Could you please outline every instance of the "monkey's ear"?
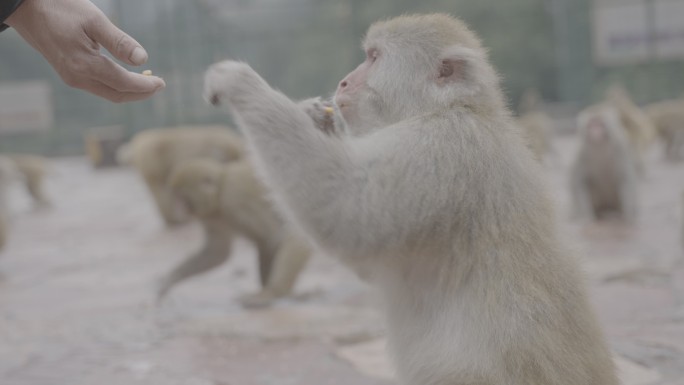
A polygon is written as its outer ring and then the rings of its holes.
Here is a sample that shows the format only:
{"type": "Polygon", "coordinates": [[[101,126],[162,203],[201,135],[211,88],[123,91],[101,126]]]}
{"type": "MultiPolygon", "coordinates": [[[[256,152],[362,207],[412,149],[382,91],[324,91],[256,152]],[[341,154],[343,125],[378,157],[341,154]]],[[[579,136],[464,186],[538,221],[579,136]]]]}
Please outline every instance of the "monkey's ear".
{"type": "Polygon", "coordinates": [[[438,82],[443,84],[457,80],[463,78],[464,71],[466,66],[465,62],[460,60],[442,59],[438,77],[438,82]]]}
{"type": "Polygon", "coordinates": [[[451,46],[444,50],[441,59],[437,80],[438,84],[443,85],[451,83],[457,83],[468,82],[472,77],[471,73],[476,63],[484,59],[476,51],[462,46],[451,46]]]}

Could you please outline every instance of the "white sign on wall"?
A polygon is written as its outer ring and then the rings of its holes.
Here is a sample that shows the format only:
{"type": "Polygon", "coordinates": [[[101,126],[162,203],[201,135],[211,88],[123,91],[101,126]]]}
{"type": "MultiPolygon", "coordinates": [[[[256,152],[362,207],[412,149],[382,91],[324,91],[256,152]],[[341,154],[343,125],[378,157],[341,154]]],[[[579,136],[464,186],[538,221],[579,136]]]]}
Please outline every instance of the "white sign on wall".
{"type": "Polygon", "coordinates": [[[595,63],[602,65],[617,65],[667,59],[684,59],[684,0],[595,0],[593,10],[593,47],[595,63]]]}
{"type": "Polygon", "coordinates": [[[54,110],[51,87],[47,82],[41,81],[30,81],[26,82],[6,83],[0,83],[0,134],[35,132],[40,132],[49,130],[54,125],[54,110]]]}

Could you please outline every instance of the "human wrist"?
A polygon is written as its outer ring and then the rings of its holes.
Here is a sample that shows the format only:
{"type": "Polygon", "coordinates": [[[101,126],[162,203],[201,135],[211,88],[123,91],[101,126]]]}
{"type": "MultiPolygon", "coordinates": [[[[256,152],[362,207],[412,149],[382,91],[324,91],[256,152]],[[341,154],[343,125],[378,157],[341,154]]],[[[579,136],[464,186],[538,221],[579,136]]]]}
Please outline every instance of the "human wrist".
{"type": "Polygon", "coordinates": [[[9,23],[6,23],[12,15],[19,7],[25,0],[0,0],[0,32],[6,29],[10,26],[9,23]]]}

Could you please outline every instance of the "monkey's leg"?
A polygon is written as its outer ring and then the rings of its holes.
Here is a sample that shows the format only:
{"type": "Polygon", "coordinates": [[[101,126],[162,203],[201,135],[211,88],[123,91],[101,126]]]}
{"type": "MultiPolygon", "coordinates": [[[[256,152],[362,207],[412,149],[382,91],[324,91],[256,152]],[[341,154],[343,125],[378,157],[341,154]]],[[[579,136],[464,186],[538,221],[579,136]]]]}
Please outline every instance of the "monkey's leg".
{"type": "Polygon", "coordinates": [[[634,155],[634,161],[636,170],[638,175],[643,177],[645,174],[645,156],[644,152],[640,149],[636,149],[633,151],[634,155]]]}
{"type": "Polygon", "coordinates": [[[232,235],[229,227],[226,223],[219,220],[202,220],[204,230],[205,238],[204,244],[202,248],[176,267],[166,276],[160,281],[157,292],[157,297],[158,301],[162,300],[171,289],[178,283],[191,277],[211,270],[223,264],[228,259],[232,242],[232,235]]]}
{"type": "Polygon", "coordinates": [[[262,244],[257,244],[258,254],[259,273],[260,283],[262,287],[266,286],[269,279],[276,256],[278,249],[267,243],[262,244]]]}
{"type": "Polygon", "coordinates": [[[682,149],[684,146],[684,128],[678,128],[675,132],[672,138],[671,143],[672,141],[671,150],[671,159],[677,161],[682,160],[682,149]]]}
{"type": "Polygon", "coordinates": [[[174,206],[174,200],[165,185],[156,181],[146,178],[145,180],[154,200],[159,212],[167,226],[173,226],[181,224],[188,220],[176,210],[174,206]]]}
{"type": "Polygon", "coordinates": [[[637,187],[635,182],[631,180],[627,180],[622,182],[619,188],[619,195],[621,212],[624,220],[632,224],[636,219],[638,208],[637,187]]]}
{"type": "Polygon", "coordinates": [[[50,205],[49,201],[46,197],[44,193],[43,186],[43,175],[26,175],[26,187],[29,193],[37,205],[42,207],[46,207],[50,205]]]}
{"type": "Polygon", "coordinates": [[[580,163],[573,168],[571,175],[570,183],[572,200],[572,209],[571,218],[579,220],[586,221],[595,219],[595,212],[593,203],[587,182],[584,176],[586,164],[580,163]]]}
{"type": "Polygon", "coordinates": [[[299,274],[309,260],[311,252],[309,247],[303,240],[292,237],[285,241],[275,257],[273,264],[273,268],[264,287],[260,292],[247,295],[241,298],[241,303],[247,307],[260,307],[267,306],[275,300],[286,296],[291,293],[299,274]]]}

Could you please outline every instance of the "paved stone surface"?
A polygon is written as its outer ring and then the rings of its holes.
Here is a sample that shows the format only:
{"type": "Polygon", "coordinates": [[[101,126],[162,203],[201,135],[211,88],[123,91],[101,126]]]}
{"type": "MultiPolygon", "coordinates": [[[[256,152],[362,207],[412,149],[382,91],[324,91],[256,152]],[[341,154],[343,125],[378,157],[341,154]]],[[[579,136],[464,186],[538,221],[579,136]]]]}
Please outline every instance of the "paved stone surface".
{"type": "MultiPolygon", "coordinates": [[[[100,384],[201,385],[307,385],[336,384],[379,385],[392,383],[383,366],[377,338],[382,336],[382,324],[372,292],[346,269],[325,256],[316,256],[298,284],[296,296],[268,310],[243,310],[235,298],[257,288],[255,250],[245,241],[236,242],[233,259],[226,266],[181,286],[158,306],[153,299],[155,280],[200,244],[201,234],[196,224],[168,231],[162,227],[138,178],[128,169],[115,169],[95,172],[81,159],[56,160],[48,186],[56,207],[47,211],[34,211],[23,191],[18,189],[12,193],[13,222],[10,242],[0,258],[0,385],[100,384]]],[[[630,227],[611,222],[582,227],[569,221],[567,177],[575,140],[564,136],[555,141],[558,155],[546,163],[550,186],[558,202],[561,229],[586,269],[591,296],[613,350],[631,371],[624,384],[684,385],[684,268],[680,235],[681,192],[684,188],[684,164],[663,163],[659,148],[654,147],[641,188],[642,213],[637,225],[630,227]]]]}

